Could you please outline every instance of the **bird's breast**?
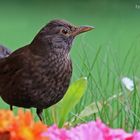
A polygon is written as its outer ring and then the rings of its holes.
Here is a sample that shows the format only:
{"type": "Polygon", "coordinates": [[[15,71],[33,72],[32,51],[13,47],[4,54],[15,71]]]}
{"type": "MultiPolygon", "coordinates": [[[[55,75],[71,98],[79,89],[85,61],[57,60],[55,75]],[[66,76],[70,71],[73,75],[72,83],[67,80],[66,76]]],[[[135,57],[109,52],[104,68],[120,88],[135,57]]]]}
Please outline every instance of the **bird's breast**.
{"type": "Polygon", "coordinates": [[[36,66],[33,68],[37,71],[33,73],[34,77],[33,83],[34,82],[33,86],[34,92],[34,96],[38,96],[37,100],[38,98],[40,101],[40,105],[38,105],[43,107],[41,108],[45,108],[56,103],[57,102],[63,97],[67,90],[70,83],[70,81],[72,73],[72,65],[71,60],[67,57],[65,57],[54,55],[44,59],[38,61],[40,62],[36,62],[36,66]]]}

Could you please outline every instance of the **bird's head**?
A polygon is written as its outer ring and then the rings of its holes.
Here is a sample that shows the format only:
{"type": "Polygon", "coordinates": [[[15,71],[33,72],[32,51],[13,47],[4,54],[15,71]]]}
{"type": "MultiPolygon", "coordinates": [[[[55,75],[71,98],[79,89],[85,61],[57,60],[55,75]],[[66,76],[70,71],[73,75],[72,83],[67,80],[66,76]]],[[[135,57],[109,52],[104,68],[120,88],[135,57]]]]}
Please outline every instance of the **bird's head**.
{"type": "Polygon", "coordinates": [[[64,50],[69,52],[70,49],[74,38],[78,35],[84,32],[90,31],[91,30],[95,28],[91,26],[78,26],[80,27],[75,26],[68,22],[63,20],[52,20],[52,21],[48,23],[45,27],[44,26],[36,36],[33,41],[34,42],[41,44],[51,48],[51,49],[60,50],[64,50]]]}

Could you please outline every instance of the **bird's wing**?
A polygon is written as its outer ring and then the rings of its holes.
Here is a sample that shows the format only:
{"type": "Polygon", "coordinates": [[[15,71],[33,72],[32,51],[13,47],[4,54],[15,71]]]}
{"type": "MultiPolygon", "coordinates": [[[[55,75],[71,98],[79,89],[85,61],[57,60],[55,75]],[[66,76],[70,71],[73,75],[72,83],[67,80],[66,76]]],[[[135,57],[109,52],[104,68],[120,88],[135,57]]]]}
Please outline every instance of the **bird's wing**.
{"type": "Polygon", "coordinates": [[[29,49],[26,47],[22,47],[24,48],[19,49],[12,53],[7,57],[3,58],[0,59],[0,76],[9,74],[14,72],[22,68],[23,66],[24,65],[25,65],[29,58],[28,55],[29,49]]]}
{"type": "Polygon", "coordinates": [[[8,104],[12,104],[20,106],[29,106],[28,103],[30,103],[30,101],[29,92],[27,91],[30,86],[31,85],[27,83],[31,81],[27,79],[29,78],[30,80],[30,74],[31,76],[30,69],[30,57],[31,53],[27,46],[22,48],[17,50],[7,57],[2,59],[0,59],[0,95],[8,104]],[[25,105],[24,104],[25,102],[25,105]]]}
{"type": "Polygon", "coordinates": [[[20,74],[25,70],[23,69],[28,68],[28,62],[30,57],[28,57],[29,55],[29,51],[27,47],[23,47],[25,48],[22,48],[16,51],[7,57],[0,59],[0,93],[3,89],[1,88],[5,88],[6,85],[7,87],[9,83],[10,85],[10,81],[18,81],[15,79],[20,79],[20,74]]]}

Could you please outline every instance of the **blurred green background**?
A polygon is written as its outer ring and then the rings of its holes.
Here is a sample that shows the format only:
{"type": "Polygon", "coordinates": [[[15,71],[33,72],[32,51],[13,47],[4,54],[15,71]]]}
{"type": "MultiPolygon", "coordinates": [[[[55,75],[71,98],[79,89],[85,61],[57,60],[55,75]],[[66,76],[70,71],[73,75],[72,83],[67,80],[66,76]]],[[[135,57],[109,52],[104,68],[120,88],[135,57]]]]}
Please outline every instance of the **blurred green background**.
{"type": "MultiPolygon", "coordinates": [[[[140,0],[68,0],[57,0],[59,1],[51,0],[14,0],[10,1],[4,0],[6,1],[0,1],[0,43],[8,47],[12,50],[19,48],[31,42],[34,37],[39,30],[48,22],[53,19],[64,19],[69,21],[76,25],[92,25],[96,27],[96,29],[87,33],[83,34],[76,38],[72,48],[71,55],[73,62],[74,71],[72,81],[76,80],[81,76],[87,76],[89,82],[87,91],[84,96],[83,101],[78,110],[82,109],[85,105],[99,99],[104,99],[110,96],[120,92],[120,81],[121,77],[126,76],[131,77],[140,77],[140,9],[140,0]]],[[[1,108],[5,108],[2,106],[6,104],[0,104],[1,108]]]]}
{"type": "Polygon", "coordinates": [[[139,43],[140,37],[140,32],[139,28],[140,20],[140,9],[138,6],[140,5],[140,1],[136,0],[100,0],[102,1],[94,0],[76,0],[78,1],[73,0],[69,1],[65,0],[53,1],[55,0],[32,0],[26,1],[28,0],[7,1],[5,0],[4,2],[0,1],[0,43],[4,44],[13,50],[22,46],[29,43],[33,38],[38,31],[49,21],[56,18],[65,19],[77,25],[85,24],[94,25],[96,28],[96,30],[84,35],[76,41],[75,47],[80,41],[80,39],[84,41],[91,46],[93,45],[93,50],[100,45],[104,45],[104,49],[108,44],[114,48],[119,49],[121,53],[122,51],[126,50],[133,44],[139,43]],[[82,38],[83,36],[86,38],[82,38]]]}

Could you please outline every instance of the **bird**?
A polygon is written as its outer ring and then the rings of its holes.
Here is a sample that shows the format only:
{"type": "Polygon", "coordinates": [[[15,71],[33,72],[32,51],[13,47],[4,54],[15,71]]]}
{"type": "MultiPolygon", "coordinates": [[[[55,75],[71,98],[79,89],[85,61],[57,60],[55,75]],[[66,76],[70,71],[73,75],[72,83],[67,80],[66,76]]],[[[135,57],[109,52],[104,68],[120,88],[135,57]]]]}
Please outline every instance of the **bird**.
{"type": "Polygon", "coordinates": [[[0,58],[0,96],[6,103],[10,105],[10,109],[13,110],[13,106],[21,107],[26,108],[32,108],[30,107],[36,108],[36,112],[40,120],[42,121],[42,114],[43,110],[55,104],[61,100],[64,96],[70,84],[72,73],[73,68],[72,67],[72,62],[69,54],[72,47],[72,44],[76,36],[84,32],[90,31],[95,28],[91,26],[76,26],[65,20],[59,19],[54,19],[47,23],[37,34],[29,44],[22,47],[14,51],[2,58],[0,58]]]}

